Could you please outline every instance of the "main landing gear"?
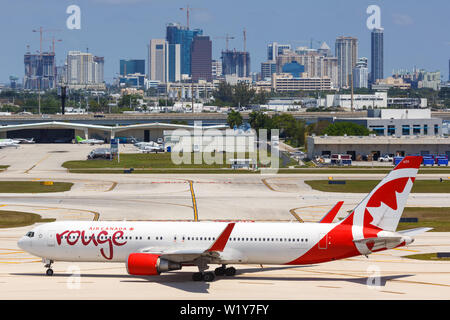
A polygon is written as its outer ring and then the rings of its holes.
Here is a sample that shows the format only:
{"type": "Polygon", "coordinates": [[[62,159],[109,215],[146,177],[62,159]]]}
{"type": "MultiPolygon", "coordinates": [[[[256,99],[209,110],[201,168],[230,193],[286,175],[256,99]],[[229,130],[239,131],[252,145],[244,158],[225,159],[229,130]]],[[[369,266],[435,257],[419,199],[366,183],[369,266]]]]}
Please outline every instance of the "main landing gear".
{"type": "Polygon", "coordinates": [[[47,268],[46,273],[47,276],[52,276],[53,274],[53,270],[51,268],[51,264],[55,261],[51,260],[50,260],[43,258],[43,263],[45,263],[44,267],[47,268]]]}
{"type": "Polygon", "coordinates": [[[202,281],[209,282],[214,281],[216,275],[217,276],[234,276],[236,273],[236,269],[233,267],[226,268],[226,265],[222,265],[222,266],[215,269],[214,272],[206,272],[202,271],[194,273],[192,276],[193,281],[202,281]]]}

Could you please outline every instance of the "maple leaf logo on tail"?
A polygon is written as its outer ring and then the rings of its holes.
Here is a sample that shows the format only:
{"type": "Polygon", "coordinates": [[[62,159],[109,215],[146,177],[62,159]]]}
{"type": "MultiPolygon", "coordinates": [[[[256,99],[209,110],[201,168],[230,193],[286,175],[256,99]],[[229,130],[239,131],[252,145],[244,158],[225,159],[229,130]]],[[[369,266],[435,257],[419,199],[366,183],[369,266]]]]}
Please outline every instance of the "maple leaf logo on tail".
{"type": "Polygon", "coordinates": [[[395,231],[397,227],[416,176],[422,160],[422,156],[407,156],[386,176],[352,212],[342,223],[362,228],[354,228],[354,237],[359,238],[363,237],[365,238],[376,237],[377,233],[383,230],[390,231],[395,231]]]}

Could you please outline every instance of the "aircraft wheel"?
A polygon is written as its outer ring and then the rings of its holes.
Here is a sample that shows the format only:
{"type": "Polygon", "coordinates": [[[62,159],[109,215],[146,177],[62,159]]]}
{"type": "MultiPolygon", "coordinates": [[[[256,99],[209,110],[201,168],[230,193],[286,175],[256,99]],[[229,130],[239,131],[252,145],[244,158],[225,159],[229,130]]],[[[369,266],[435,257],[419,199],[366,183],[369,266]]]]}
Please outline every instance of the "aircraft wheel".
{"type": "Polygon", "coordinates": [[[48,276],[52,276],[53,275],[53,271],[50,267],[48,270],[47,268],[46,275],[48,276]]]}
{"type": "Polygon", "coordinates": [[[221,276],[225,275],[226,270],[227,269],[223,267],[219,267],[217,268],[216,268],[214,272],[216,276],[221,276]]]}
{"type": "Polygon", "coordinates": [[[215,278],[215,276],[213,272],[207,272],[203,274],[203,281],[208,282],[210,282],[214,280],[215,278]]]}
{"type": "Polygon", "coordinates": [[[236,269],[233,267],[228,267],[230,268],[226,268],[225,272],[226,276],[234,276],[236,273],[236,269]]]}
{"type": "Polygon", "coordinates": [[[202,278],[202,273],[198,272],[194,273],[193,272],[192,279],[194,281],[201,281],[203,277],[202,278]]]}

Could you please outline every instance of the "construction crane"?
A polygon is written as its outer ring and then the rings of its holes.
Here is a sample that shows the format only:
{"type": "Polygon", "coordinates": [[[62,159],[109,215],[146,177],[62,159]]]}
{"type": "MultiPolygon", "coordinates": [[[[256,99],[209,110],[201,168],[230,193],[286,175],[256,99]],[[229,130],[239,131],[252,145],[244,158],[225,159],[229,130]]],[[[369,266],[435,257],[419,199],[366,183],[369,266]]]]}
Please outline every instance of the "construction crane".
{"type": "Polygon", "coordinates": [[[246,52],[246,30],[244,27],[243,32],[243,40],[244,44],[243,51],[246,52]]]}
{"type": "Polygon", "coordinates": [[[200,8],[193,8],[189,7],[189,5],[185,6],[187,7],[180,8],[181,11],[186,11],[187,21],[187,28],[189,31],[190,23],[190,11],[193,10],[197,10],[200,8]]]}
{"type": "MultiPolygon", "coordinates": [[[[62,30],[56,29],[48,29],[44,30],[42,26],[37,30],[38,29],[33,29],[32,32],[39,32],[40,34],[40,48],[39,53],[40,57],[40,61],[42,61],[42,51],[43,37],[43,33],[46,32],[57,32],[62,30]]],[[[40,81],[38,81],[38,114],[41,114],[41,94],[40,81]]]]}
{"type": "Polygon", "coordinates": [[[42,54],[42,44],[44,40],[43,37],[43,33],[48,32],[58,32],[62,30],[58,29],[45,29],[44,31],[43,27],[38,28],[40,29],[33,29],[32,32],[39,32],[40,34],[40,54],[42,54]]]}
{"type": "Polygon", "coordinates": [[[231,36],[230,37],[227,33],[226,36],[216,37],[213,39],[225,39],[226,41],[226,51],[228,51],[229,44],[229,40],[235,39],[235,37],[231,36]]]}

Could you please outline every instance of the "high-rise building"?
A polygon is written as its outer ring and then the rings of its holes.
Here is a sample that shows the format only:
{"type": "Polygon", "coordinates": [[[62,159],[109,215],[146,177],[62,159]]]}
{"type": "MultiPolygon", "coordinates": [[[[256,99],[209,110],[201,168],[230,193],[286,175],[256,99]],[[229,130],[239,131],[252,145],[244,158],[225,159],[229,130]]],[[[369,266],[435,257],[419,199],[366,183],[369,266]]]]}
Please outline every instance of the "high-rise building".
{"type": "Polygon", "coordinates": [[[379,79],[384,79],[384,43],[383,39],[384,37],[384,28],[374,28],[371,33],[371,83],[375,83],[379,79]]]}
{"type": "Polygon", "coordinates": [[[55,54],[52,52],[44,52],[41,54],[32,54],[28,52],[24,56],[25,76],[24,74],[23,85],[24,89],[35,90],[44,90],[51,89],[55,88],[55,79],[56,81],[55,73],[56,69],[55,64],[55,54]]]}
{"type": "Polygon", "coordinates": [[[291,45],[289,44],[278,44],[277,42],[273,42],[267,45],[267,60],[270,61],[274,61],[277,59],[278,55],[283,54],[283,51],[286,50],[291,50],[291,45]]]}
{"type": "Polygon", "coordinates": [[[304,71],[307,73],[307,77],[330,78],[333,88],[337,88],[338,78],[338,62],[336,57],[326,56],[324,54],[326,50],[322,51],[301,47],[294,51],[285,50],[283,54],[278,55],[276,62],[276,69],[277,73],[283,73],[283,66],[294,61],[305,67],[304,71]]]}
{"type": "Polygon", "coordinates": [[[263,80],[266,79],[271,78],[273,74],[277,72],[276,67],[276,62],[274,61],[268,61],[266,62],[262,62],[261,65],[261,77],[263,80]]]}
{"type": "Polygon", "coordinates": [[[235,75],[238,77],[250,77],[250,56],[248,52],[243,52],[232,50],[228,50],[226,51],[222,51],[222,67],[224,75],[235,75]]]}
{"type": "Polygon", "coordinates": [[[368,88],[368,79],[369,75],[368,66],[368,59],[364,57],[361,57],[356,64],[355,68],[353,70],[353,84],[354,88],[368,88]]]}
{"type": "Polygon", "coordinates": [[[197,82],[201,79],[211,82],[212,80],[212,43],[209,36],[196,36],[193,40],[191,50],[191,74],[192,82],[197,82]]]}
{"type": "Polygon", "coordinates": [[[168,50],[168,42],[164,39],[152,39],[150,42],[149,50],[148,69],[149,67],[148,76],[149,80],[157,80],[163,82],[168,82],[168,67],[169,63],[168,58],[169,57],[168,50]]]}
{"type": "Polygon", "coordinates": [[[94,56],[93,59],[94,65],[93,63],[94,71],[94,78],[96,83],[103,83],[104,81],[104,57],[94,56]]]}
{"type": "Polygon", "coordinates": [[[169,44],[169,53],[168,62],[169,72],[168,78],[169,76],[169,82],[176,82],[181,80],[181,45],[179,44],[169,44]]]}
{"type": "Polygon", "coordinates": [[[134,74],[138,73],[141,74],[145,74],[145,60],[130,59],[130,60],[121,59],[120,62],[120,75],[122,76],[126,76],[130,74],[134,74]]]}
{"type": "Polygon", "coordinates": [[[324,42],[320,45],[322,46],[318,49],[317,50],[320,55],[327,57],[331,57],[332,55],[330,47],[328,46],[326,42],[324,42]]]}
{"type": "Polygon", "coordinates": [[[69,51],[66,62],[67,68],[67,82],[70,88],[85,88],[89,87],[96,88],[104,85],[103,81],[104,67],[104,58],[94,56],[90,53],[85,53],[78,51],[69,51]]]}
{"type": "Polygon", "coordinates": [[[217,79],[222,76],[222,61],[220,60],[212,60],[212,75],[213,79],[217,79]]]}
{"type": "Polygon", "coordinates": [[[336,39],[335,48],[335,55],[338,60],[338,87],[342,88],[346,88],[350,87],[350,79],[352,71],[356,64],[358,55],[358,39],[353,37],[345,37],[343,36],[336,39]]]}
{"type": "MultiPolygon", "coordinates": [[[[187,28],[174,23],[169,23],[166,28],[166,39],[169,45],[174,44],[180,44],[180,62],[181,74],[191,75],[191,46],[192,42],[195,37],[203,34],[203,31],[200,29],[195,29],[191,30],[187,28]]],[[[169,61],[169,65],[175,64],[177,63],[173,61],[169,61]]],[[[175,59],[174,55],[168,60],[175,59]]]]}

